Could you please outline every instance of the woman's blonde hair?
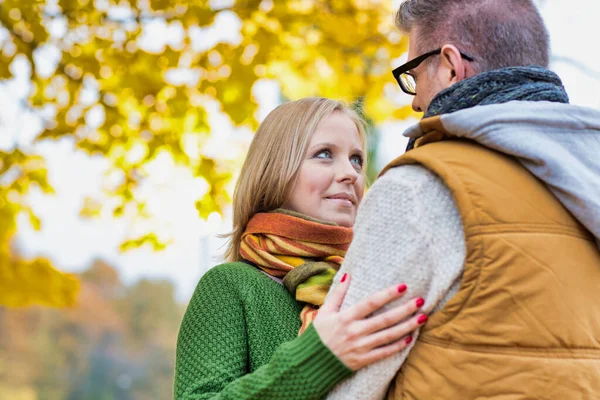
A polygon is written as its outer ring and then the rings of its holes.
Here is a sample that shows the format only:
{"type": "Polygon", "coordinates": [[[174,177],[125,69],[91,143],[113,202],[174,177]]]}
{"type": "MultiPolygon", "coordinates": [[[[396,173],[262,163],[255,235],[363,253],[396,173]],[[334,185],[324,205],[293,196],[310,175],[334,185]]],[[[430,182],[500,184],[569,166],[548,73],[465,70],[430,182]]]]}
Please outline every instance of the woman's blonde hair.
{"type": "MultiPolygon", "coordinates": [[[[247,224],[254,214],[281,208],[295,182],[295,177],[305,156],[311,137],[321,120],[335,112],[344,112],[356,125],[365,157],[367,153],[367,143],[365,123],[359,115],[342,102],[324,98],[305,98],[300,100],[285,103],[272,110],[260,125],[252,141],[234,191],[233,202],[233,231],[228,235],[229,241],[225,254],[227,261],[240,261],[240,244],[242,235],[246,228],[247,224]]],[[[363,171],[367,170],[365,161],[363,171]]]]}

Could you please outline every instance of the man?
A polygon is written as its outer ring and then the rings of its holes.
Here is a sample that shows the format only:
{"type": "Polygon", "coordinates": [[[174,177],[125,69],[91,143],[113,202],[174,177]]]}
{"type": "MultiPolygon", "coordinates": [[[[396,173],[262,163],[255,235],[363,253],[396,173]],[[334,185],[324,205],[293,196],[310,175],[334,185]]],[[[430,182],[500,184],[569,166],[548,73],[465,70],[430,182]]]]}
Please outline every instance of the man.
{"type": "Polygon", "coordinates": [[[389,165],[365,197],[357,218],[354,239],[339,274],[347,273],[353,278],[342,307],[347,307],[395,281],[407,284],[409,297],[420,296],[426,300],[423,310],[431,313],[428,324],[416,335],[412,346],[401,353],[361,371],[330,394],[333,399],[374,399],[384,397],[402,399],[600,399],[600,162],[600,112],[571,105],[559,77],[548,70],[549,35],[532,0],[409,0],[401,4],[396,17],[397,26],[410,37],[408,63],[393,72],[403,91],[414,96],[413,109],[424,112],[425,118],[405,134],[412,138],[407,153],[389,165]]]}

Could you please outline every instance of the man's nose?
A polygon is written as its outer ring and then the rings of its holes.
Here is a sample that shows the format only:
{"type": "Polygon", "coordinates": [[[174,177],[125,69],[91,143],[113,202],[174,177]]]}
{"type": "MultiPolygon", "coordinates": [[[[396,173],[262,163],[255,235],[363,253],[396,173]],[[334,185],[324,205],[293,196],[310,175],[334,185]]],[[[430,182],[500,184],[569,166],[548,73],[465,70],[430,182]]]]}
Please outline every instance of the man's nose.
{"type": "Polygon", "coordinates": [[[417,96],[416,95],[413,99],[412,104],[412,109],[416,112],[423,112],[423,111],[420,106],[418,102],[417,96]]]}

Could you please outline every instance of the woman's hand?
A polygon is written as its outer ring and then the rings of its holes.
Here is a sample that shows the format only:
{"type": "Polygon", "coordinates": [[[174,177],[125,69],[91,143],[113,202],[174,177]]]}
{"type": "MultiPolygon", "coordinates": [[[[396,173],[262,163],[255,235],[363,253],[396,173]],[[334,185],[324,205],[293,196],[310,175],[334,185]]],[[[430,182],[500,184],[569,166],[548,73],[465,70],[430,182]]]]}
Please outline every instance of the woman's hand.
{"type": "Polygon", "coordinates": [[[329,299],[320,309],[313,323],[323,343],[349,368],[354,371],[401,351],[411,343],[412,338],[409,334],[427,321],[427,316],[423,314],[416,315],[408,320],[404,321],[424,305],[423,299],[415,299],[375,316],[368,317],[386,304],[401,297],[406,291],[406,285],[401,285],[392,287],[379,291],[367,299],[343,311],[339,311],[351,280],[348,275],[344,275],[340,283],[331,294],[329,299]]]}

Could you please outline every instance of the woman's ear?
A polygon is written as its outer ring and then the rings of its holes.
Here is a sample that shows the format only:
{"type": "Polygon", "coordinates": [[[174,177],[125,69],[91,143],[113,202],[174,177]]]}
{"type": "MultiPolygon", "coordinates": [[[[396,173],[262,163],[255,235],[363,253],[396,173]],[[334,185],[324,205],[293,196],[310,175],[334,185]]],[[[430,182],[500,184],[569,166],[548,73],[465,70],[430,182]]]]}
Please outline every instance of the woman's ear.
{"type": "Polygon", "coordinates": [[[447,44],[442,47],[440,58],[440,61],[443,72],[441,77],[444,81],[444,86],[448,87],[468,77],[467,66],[458,49],[453,45],[447,44]]]}

